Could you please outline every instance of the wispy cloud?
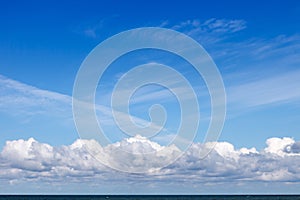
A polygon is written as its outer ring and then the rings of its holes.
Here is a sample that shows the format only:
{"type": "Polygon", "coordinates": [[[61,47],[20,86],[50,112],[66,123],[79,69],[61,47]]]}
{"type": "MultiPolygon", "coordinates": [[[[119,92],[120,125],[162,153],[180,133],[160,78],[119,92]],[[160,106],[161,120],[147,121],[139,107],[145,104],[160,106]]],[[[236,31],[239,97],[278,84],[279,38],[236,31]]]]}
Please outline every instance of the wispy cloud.
{"type": "Polygon", "coordinates": [[[238,105],[244,107],[251,107],[264,105],[268,105],[294,103],[298,103],[300,99],[300,70],[294,70],[282,74],[259,79],[254,81],[232,86],[227,88],[228,96],[228,100],[229,104],[238,105]]]}
{"type": "Polygon", "coordinates": [[[70,96],[51,91],[45,90],[16,81],[0,75],[0,108],[2,111],[6,111],[12,114],[16,114],[21,113],[23,114],[46,113],[51,110],[53,111],[50,113],[55,113],[56,111],[60,112],[64,112],[66,110],[65,107],[67,105],[71,105],[71,98],[70,96]]]}
{"type": "Polygon", "coordinates": [[[198,19],[192,19],[180,22],[176,24],[173,24],[168,21],[165,21],[159,26],[173,29],[184,33],[196,39],[202,44],[206,46],[213,45],[216,43],[223,41],[235,33],[243,30],[247,27],[246,25],[246,21],[239,19],[220,19],[213,18],[202,21],[198,19]]]}
{"type": "Polygon", "coordinates": [[[183,31],[190,35],[193,35],[203,33],[223,33],[228,34],[240,31],[246,28],[246,22],[243,20],[222,19],[221,19],[212,18],[201,22],[203,21],[197,20],[197,19],[184,21],[178,24],[171,27],[172,29],[179,30],[183,31]]]}
{"type": "MultiPolygon", "coordinates": [[[[0,75],[0,111],[5,112],[10,115],[20,115],[26,117],[38,114],[42,114],[44,116],[58,116],[67,120],[73,119],[72,112],[72,97],[68,95],[63,94],[47,90],[42,89],[19,82],[0,75]]],[[[98,118],[101,122],[101,125],[109,127],[116,126],[112,113],[112,109],[110,107],[102,105],[96,105],[95,108],[98,114],[98,118]]],[[[132,121],[128,121],[129,118],[134,121],[137,125],[144,127],[148,126],[150,123],[149,121],[129,114],[130,113],[124,113],[119,111],[115,111],[119,118],[128,123],[128,127],[132,127],[132,121]]],[[[151,127],[155,132],[164,128],[152,122],[151,127]]]]}
{"type": "Polygon", "coordinates": [[[247,21],[240,19],[220,19],[213,18],[205,20],[192,19],[173,24],[168,21],[163,22],[161,25],[167,28],[171,28],[187,34],[199,42],[207,49],[214,59],[223,65],[222,68],[233,67],[241,67],[246,64],[242,60],[249,63],[256,62],[255,65],[266,65],[266,62],[275,63],[277,68],[281,65],[280,67],[285,68],[291,65],[299,65],[300,59],[298,55],[300,52],[300,38],[299,34],[289,35],[279,35],[272,38],[265,38],[253,35],[242,40],[236,38],[235,33],[243,30],[247,28],[247,21]]]}
{"type": "Polygon", "coordinates": [[[36,97],[42,97],[49,100],[55,100],[67,103],[71,102],[71,100],[70,96],[59,93],[46,90],[43,90],[36,87],[25,84],[15,80],[10,79],[1,75],[0,76],[0,81],[1,89],[2,91],[6,89],[11,89],[21,93],[36,97]]]}
{"type": "Polygon", "coordinates": [[[300,37],[298,34],[292,35],[279,35],[272,38],[264,38],[257,36],[252,36],[242,40],[234,40],[234,33],[246,29],[246,21],[237,19],[232,20],[228,19],[217,19],[213,18],[203,21],[197,19],[184,21],[172,26],[169,22],[166,26],[184,32],[197,40],[207,48],[211,54],[213,59],[217,62],[222,73],[228,94],[228,99],[229,105],[240,106],[240,108],[246,108],[264,105],[272,105],[292,103],[298,101],[300,96],[299,92],[300,76],[298,68],[300,61],[299,55],[300,51],[300,37]]]}
{"type": "Polygon", "coordinates": [[[273,38],[263,38],[255,37],[249,38],[238,42],[234,41],[228,41],[223,43],[215,44],[215,47],[211,46],[213,57],[219,61],[233,67],[237,67],[241,68],[250,66],[246,63],[251,63],[252,68],[260,67],[260,69],[268,69],[272,67],[274,69],[284,69],[298,66],[300,62],[300,59],[298,55],[300,52],[300,37],[299,33],[294,35],[280,35],[273,38]]]}
{"type": "Polygon", "coordinates": [[[268,40],[265,39],[248,41],[248,45],[244,45],[247,46],[252,47],[252,51],[249,51],[257,58],[262,59],[266,57],[283,57],[294,54],[299,53],[300,49],[300,36],[298,35],[293,35],[289,36],[285,35],[280,35],[275,37],[268,40]]]}
{"type": "Polygon", "coordinates": [[[99,20],[95,22],[91,22],[87,24],[83,25],[80,26],[76,32],[77,32],[86,36],[87,37],[95,39],[99,37],[101,34],[103,28],[109,23],[111,24],[113,21],[117,16],[118,15],[111,15],[113,16],[106,17],[99,20]]]}

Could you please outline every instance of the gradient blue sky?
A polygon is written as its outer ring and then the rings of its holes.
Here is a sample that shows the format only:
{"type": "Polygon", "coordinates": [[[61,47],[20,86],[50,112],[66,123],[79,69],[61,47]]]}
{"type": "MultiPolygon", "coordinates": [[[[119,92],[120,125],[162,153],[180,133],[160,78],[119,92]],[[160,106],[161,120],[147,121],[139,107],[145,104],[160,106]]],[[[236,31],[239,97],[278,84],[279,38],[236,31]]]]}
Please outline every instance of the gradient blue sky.
{"type": "MultiPolygon", "coordinates": [[[[296,141],[300,140],[300,29],[300,3],[295,1],[210,1],[90,1],[1,1],[0,6],[0,129],[0,150],[4,147],[6,141],[33,138],[40,142],[54,146],[69,145],[79,138],[75,128],[69,103],[76,74],[83,60],[95,46],[110,36],[129,29],[148,26],[170,28],[185,33],[203,45],[217,65],[223,77],[228,101],[226,122],[220,140],[229,142],[237,148],[254,147],[259,150],[265,148],[267,139],[274,137],[290,137],[296,141]]],[[[149,51],[124,58],[114,64],[104,80],[105,89],[99,91],[97,98],[100,104],[105,105],[109,102],[106,97],[111,93],[107,91],[124,71],[120,66],[146,62],[160,61],[165,56],[164,52],[149,51]],[[137,62],[130,61],[133,57],[138,57],[137,62]],[[148,56],[142,57],[147,52],[148,56]]],[[[137,104],[132,113],[146,119],[142,107],[155,102],[155,98],[146,100],[142,106],[137,104]]],[[[173,65],[184,66],[182,62],[173,58],[163,62],[173,65]]],[[[174,102],[164,102],[174,111],[174,102]]],[[[204,116],[209,116],[208,109],[204,106],[204,116]]],[[[200,133],[195,142],[202,142],[200,133]]],[[[183,69],[183,73],[192,73],[192,71],[183,69]]],[[[212,188],[207,188],[206,192],[214,192],[212,188]]],[[[206,105],[207,97],[203,97],[204,105],[206,105]]],[[[251,182],[252,191],[257,191],[251,182]]],[[[204,126],[199,132],[205,131],[205,119],[204,126]]],[[[111,131],[116,131],[115,128],[107,127],[111,131]]],[[[168,128],[172,129],[174,125],[170,123],[168,128]]],[[[223,190],[231,192],[231,188],[223,190]]],[[[197,80],[191,75],[191,80],[197,80]]]]}

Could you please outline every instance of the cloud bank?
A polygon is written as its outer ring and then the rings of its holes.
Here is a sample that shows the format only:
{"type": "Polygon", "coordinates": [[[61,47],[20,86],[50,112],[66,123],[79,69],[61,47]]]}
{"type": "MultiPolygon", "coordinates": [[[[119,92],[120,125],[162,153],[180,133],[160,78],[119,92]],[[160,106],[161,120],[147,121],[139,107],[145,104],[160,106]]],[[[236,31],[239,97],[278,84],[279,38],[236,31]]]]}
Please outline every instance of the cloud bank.
{"type": "Polygon", "coordinates": [[[142,174],[126,173],[114,170],[104,165],[87,151],[87,146],[94,147],[99,155],[103,156],[102,160],[122,166],[125,172],[129,168],[138,168],[148,165],[155,166],[159,163],[166,162],[174,157],[180,150],[174,146],[162,146],[145,138],[140,136],[135,136],[102,148],[95,140],[76,140],[72,145],[55,147],[39,142],[32,138],[25,140],[19,140],[7,141],[0,155],[0,175],[1,179],[9,182],[26,181],[37,181],[56,182],[60,180],[71,182],[98,181],[129,180],[137,176],[144,180],[156,180],[165,181],[177,179],[185,182],[210,183],[243,181],[282,182],[300,182],[300,142],[296,142],[291,138],[271,138],[266,141],[266,148],[260,151],[253,148],[245,148],[237,149],[231,144],[227,142],[202,143],[194,143],[186,153],[172,164],[160,169],[153,168],[147,172],[142,174]],[[204,159],[199,159],[200,155],[200,151],[211,146],[215,145],[213,151],[204,159]],[[162,153],[152,154],[147,158],[147,152],[158,152],[163,148],[166,150],[162,153]],[[121,151],[134,153],[129,157],[124,157],[121,151]]]}

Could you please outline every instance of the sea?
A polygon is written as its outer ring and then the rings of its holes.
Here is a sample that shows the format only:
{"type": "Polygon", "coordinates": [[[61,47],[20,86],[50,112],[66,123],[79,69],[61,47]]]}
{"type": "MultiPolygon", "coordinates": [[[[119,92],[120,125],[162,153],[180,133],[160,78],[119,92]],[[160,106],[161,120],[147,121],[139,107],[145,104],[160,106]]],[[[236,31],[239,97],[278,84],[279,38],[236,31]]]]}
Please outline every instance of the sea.
{"type": "Polygon", "coordinates": [[[26,199],[35,200],[71,200],[69,199],[76,200],[141,200],[180,200],[219,200],[240,200],[244,199],[251,200],[300,200],[300,195],[0,195],[0,200],[28,200],[26,199]]]}

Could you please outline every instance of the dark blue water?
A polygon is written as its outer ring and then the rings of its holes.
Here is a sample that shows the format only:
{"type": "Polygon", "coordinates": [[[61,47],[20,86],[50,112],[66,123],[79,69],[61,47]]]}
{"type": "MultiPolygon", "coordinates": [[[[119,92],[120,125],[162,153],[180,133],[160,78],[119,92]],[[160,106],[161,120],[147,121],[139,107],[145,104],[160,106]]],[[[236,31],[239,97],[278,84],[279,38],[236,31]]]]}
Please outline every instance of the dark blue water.
{"type": "Polygon", "coordinates": [[[204,200],[242,200],[240,199],[254,200],[300,200],[300,195],[0,195],[0,199],[6,200],[17,200],[15,199],[25,200],[29,199],[36,200],[71,200],[69,199],[76,200],[132,200],[146,199],[149,200],[193,200],[197,199],[204,200]]]}

